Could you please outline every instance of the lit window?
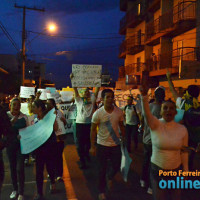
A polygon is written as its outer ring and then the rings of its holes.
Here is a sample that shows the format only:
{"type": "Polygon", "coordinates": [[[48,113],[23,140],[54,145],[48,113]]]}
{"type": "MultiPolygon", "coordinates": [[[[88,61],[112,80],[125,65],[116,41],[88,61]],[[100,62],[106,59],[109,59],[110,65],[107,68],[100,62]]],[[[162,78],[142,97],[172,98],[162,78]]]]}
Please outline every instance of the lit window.
{"type": "Polygon", "coordinates": [[[140,15],[141,11],[141,4],[138,4],[138,15],[140,15]]]}

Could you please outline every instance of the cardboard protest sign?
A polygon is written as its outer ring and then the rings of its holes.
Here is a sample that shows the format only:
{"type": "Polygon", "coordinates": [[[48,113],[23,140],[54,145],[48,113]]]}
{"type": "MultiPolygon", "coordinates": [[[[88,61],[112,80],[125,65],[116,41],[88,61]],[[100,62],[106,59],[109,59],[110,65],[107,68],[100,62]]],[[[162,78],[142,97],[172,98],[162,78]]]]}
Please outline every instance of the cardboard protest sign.
{"type": "Polygon", "coordinates": [[[74,92],[72,91],[61,91],[60,93],[62,102],[72,101],[73,96],[74,92]]]}
{"type": "Polygon", "coordinates": [[[21,86],[20,89],[20,97],[23,98],[30,98],[30,95],[35,95],[35,87],[29,87],[21,86]]]}
{"type": "Polygon", "coordinates": [[[45,89],[37,89],[37,93],[39,91],[41,91],[40,99],[43,100],[47,100],[47,90],[45,89]]]}
{"type": "Polygon", "coordinates": [[[47,93],[48,91],[53,94],[56,93],[56,88],[50,87],[46,87],[47,93]]]}
{"type": "Polygon", "coordinates": [[[100,87],[101,85],[101,77],[102,65],[87,65],[77,64],[73,64],[72,67],[72,72],[74,77],[72,79],[72,87],[100,87]]]}
{"type": "Polygon", "coordinates": [[[57,106],[63,113],[66,119],[67,123],[65,127],[66,131],[66,133],[72,133],[74,131],[73,126],[74,120],[75,122],[77,112],[76,109],[76,105],[74,104],[57,104],[57,106]]]}
{"type": "Polygon", "coordinates": [[[28,104],[29,103],[21,103],[21,107],[20,111],[24,114],[29,115],[28,104]]]}

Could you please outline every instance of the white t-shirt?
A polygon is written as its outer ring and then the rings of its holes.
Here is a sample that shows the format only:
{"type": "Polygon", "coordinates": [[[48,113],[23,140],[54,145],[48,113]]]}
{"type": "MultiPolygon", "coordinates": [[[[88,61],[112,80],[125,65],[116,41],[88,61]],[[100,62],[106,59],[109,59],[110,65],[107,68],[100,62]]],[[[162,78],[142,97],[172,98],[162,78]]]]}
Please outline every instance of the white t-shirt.
{"type": "Polygon", "coordinates": [[[124,110],[125,114],[126,122],[126,124],[131,125],[137,125],[139,122],[139,118],[138,114],[140,113],[137,106],[135,105],[127,106],[129,105],[126,106],[121,109],[124,110]],[[135,109],[134,107],[135,106],[135,109]]]}
{"type": "Polygon", "coordinates": [[[112,113],[108,113],[104,108],[104,106],[94,112],[92,119],[92,123],[97,124],[99,129],[98,128],[97,140],[97,144],[99,144],[105,146],[117,146],[119,143],[119,136],[120,138],[119,129],[119,122],[123,122],[123,114],[122,110],[117,107],[114,106],[114,109],[112,113]]]}
{"type": "Polygon", "coordinates": [[[186,128],[182,125],[173,121],[169,122],[165,122],[163,118],[159,120],[155,117],[151,120],[155,120],[157,124],[156,129],[157,130],[151,130],[151,136],[152,146],[153,154],[152,152],[151,162],[164,169],[174,169],[178,168],[181,164],[182,163],[181,156],[181,147],[189,145],[188,144],[188,133],[186,128]]]}
{"type": "Polygon", "coordinates": [[[94,112],[96,99],[94,95],[92,95],[91,98],[91,102],[87,104],[86,105],[81,97],[76,97],[75,99],[75,103],[77,107],[77,112],[76,123],[80,123],[87,124],[91,123],[92,115],[94,112]]]}
{"type": "Polygon", "coordinates": [[[179,96],[176,100],[176,105],[178,109],[182,109],[182,108],[184,104],[185,100],[180,97],[179,96]]]}
{"type": "Polygon", "coordinates": [[[56,110],[57,114],[56,116],[56,120],[58,125],[58,130],[55,132],[56,136],[61,135],[66,133],[65,127],[63,121],[61,121],[61,118],[64,118],[64,114],[59,110],[56,110]]]}

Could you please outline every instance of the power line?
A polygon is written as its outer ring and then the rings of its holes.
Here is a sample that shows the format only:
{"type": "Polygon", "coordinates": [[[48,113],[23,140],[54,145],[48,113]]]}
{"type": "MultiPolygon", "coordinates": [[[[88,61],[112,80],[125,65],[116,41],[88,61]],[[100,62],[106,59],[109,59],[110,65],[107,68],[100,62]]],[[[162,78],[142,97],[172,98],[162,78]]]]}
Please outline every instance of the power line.
{"type": "Polygon", "coordinates": [[[5,35],[9,40],[15,49],[16,49],[19,53],[20,49],[16,43],[8,32],[5,27],[0,20],[0,27],[5,35]]]}

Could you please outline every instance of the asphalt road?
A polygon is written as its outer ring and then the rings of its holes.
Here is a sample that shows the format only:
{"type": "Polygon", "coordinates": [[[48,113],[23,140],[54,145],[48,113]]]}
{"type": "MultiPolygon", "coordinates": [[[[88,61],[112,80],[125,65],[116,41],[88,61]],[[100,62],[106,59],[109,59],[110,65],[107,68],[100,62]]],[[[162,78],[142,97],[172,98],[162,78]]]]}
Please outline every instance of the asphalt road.
{"type": "MultiPolygon", "coordinates": [[[[49,181],[47,177],[47,173],[45,171],[44,190],[45,200],[66,200],[64,199],[73,200],[98,200],[97,179],[98,181],[97,172],[97,165],[96,158],[92,158],[90,163],[88,163],[88,168],[82,171],[79,167],[78,157],[74,143],[72,135],[68,135],[66,140],[66,144],[63,156],[64,160],[64,172],[63,176],[64,182],[57,182],[56,185],[57,191],[54,195],[49,193],[49,181]]],[[[131,165],[131,169],[129,175],[128,181],[126,184],[123,180],[120,173],[117,174],[113,183],[113,190],[108,194],[108,200],[152,200],[152,196],[146,193],[147,189],[145,188],[141,188],[139,182],[142,168],[143,154],[143,147],[141,143],[139,145],[139,149],[131,155],[133,160],[131,165]]],[[[24,196],[25,200],[32,200],[34,195],[36,192],[35,174],[35,170],[34,163],[33,163],[25,168],[25,189],[24,196]]],[[[9,166],[6,154],[4,149],[5,173],[5,177],[4,184],[2,190],[2,200],[9,200],[9,196],[12,191],[12,185],[11,183],[9,166]]],[[[185,190],[182,195],[184,200],[200,200],[200,190],[185,190]]],[[[197,155],[195,161],[195,166],[199,171],[200,167],[200,155],[197,155]]]]}

